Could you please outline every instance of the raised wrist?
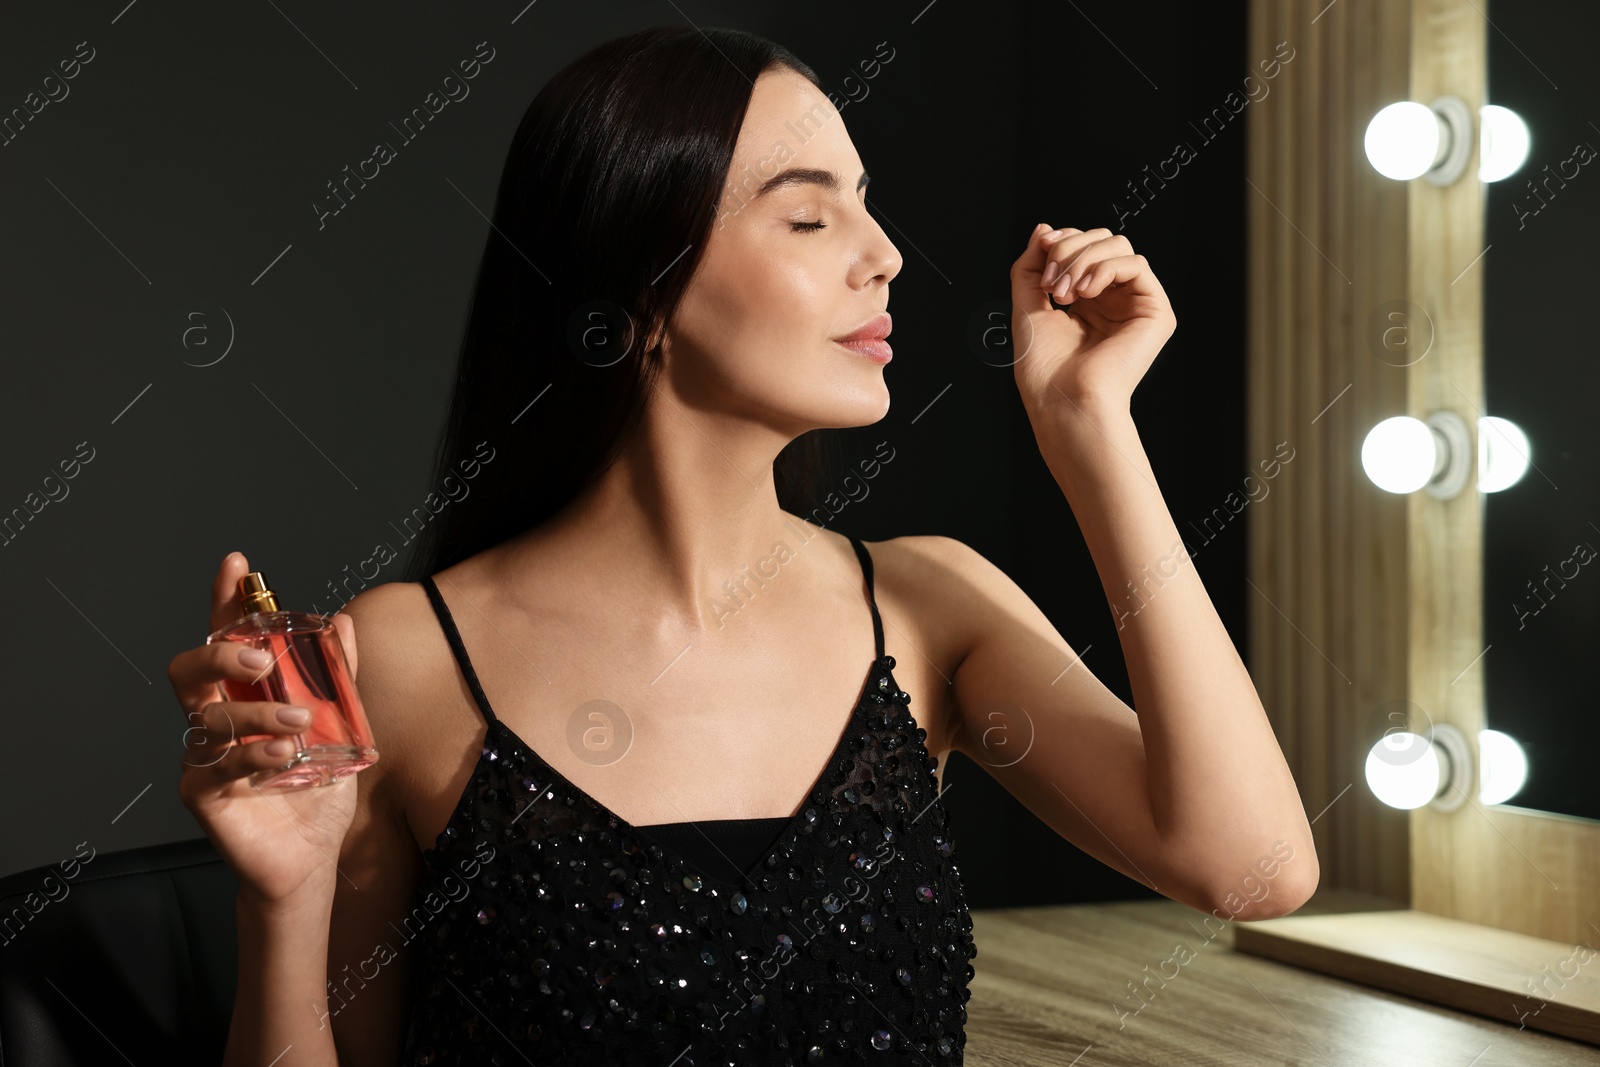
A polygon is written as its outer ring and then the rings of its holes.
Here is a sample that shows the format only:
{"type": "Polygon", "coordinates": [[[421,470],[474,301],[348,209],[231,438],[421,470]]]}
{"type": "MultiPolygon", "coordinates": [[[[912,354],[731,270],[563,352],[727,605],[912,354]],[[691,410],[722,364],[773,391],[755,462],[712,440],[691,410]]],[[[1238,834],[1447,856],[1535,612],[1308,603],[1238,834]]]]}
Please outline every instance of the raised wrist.
{"type": "Polygon", "coordinates": [[[236,918],[242,922],[248,921],[266,925],[285,923],[300,923],[319,920],[331,916],[335,888],[331,882],[325,884],[320,882],[309,885],[289,896],[276,899],[264,899],[241,886],[236,896],[236,918]]]}
{"type": "Polygon", "coordinates": [[[1027,411],[1036,436],[1042,445],[1047,445],[1056,440],[1070,441],[1087,432],[1091,434],[1130,428],[1132,423],[1129,399],[1094,396],[1083,396],[1072,398],[1057,396],[1056,403],[1045,408],[1032,408],[1027,411]]]}

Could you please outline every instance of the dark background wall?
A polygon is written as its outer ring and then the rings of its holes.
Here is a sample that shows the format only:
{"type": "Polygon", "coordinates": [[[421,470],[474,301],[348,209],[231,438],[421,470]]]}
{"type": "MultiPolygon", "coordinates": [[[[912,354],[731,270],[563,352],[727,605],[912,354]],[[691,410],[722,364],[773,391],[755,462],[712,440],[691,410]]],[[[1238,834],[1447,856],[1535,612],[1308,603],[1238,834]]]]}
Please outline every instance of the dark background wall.
{"type": "MultiPolygon", "coordinates": [[[[1257,457],[1244,455],[1245,121],[1224,104],[1299,75],[1291,62],[1272,83],[1245,82],[1263,56],[1245,55],[1245,5],[989,3],[577,3],[359,6],[140,4],[110,3],[7,10],[0,33],[0,112],[10,112],[76,52],[86,56],[65,98],[46,106],[0,150],[0,240],[6,249],[0,320],[0,514],[54,483],[68,489],[1,547],[9,773],[0,780],[0,874],[58,861],[85,840],[101,852],[199,835],[176,793],[184,719],[164,673],[172,655],[205,639],[209,579],[228,550],[243,549],[290,606],[307,610],[431,491],[428,456],[443,416],[465,305],[509,137],[532,95],[553,71],[593,43],[659,21],[742,27],[783,42],[818,70],[874,178],[869,203],[906,260],[892,292],[897,359],[887,373],[894,405],[883,423],[846,434],[847,462],[890,439],[897,458],[836,524],[867,539],[940,532],[966,541],[1017,580],[1111,689],[1131,702],[1113,618],[1072,514],[1038,453],[1008,369],[986,365],[965,341],[974,317],[1009,304],[1007,272],[1035,224],[1119,227],[1149,259],[1174,302],[1180,326],[1134,396],[1133,411],[1178,529],[1188,532],[1243,487],[1257,457]],[[320,227],[313,204],[404,115],[485,40],[496,57],[345,209],[320,227]],[[1168,158],[1183,140],[1194,157],[1138,211],[1125,186],[1168,158]],[[868,81],[860,75],[885,41],[894,54],[868,81]],[[75,454],[81,462],[72,481],[46,483],[75,454]]],[[[958,756],[945,779],[971,904],[978,907],[1152,895],[1057,837],[974,764],[958,756]]],[[[1245,647],[1244,522],[1192,543],[1199,571],[1238,647],[1245,647]]]]}

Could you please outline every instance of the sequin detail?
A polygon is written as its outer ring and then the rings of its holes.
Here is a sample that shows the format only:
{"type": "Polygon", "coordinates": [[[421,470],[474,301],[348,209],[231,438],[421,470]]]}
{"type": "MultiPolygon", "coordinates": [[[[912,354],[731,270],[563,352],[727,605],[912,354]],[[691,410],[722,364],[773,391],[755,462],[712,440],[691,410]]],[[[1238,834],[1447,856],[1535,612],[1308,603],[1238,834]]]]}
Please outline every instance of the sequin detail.
{"type": "Polygon", "coordinates": [[[424,858],[412,915],[426,918],[409,943],[411,979],[402,1065],[663,1065],[691,1067],[732,1064],[962,1063],[975,947],[945,807],[938,797],[935,762],[892,674],[892,656],[874,659],[849,722],[805,803],[761,859],[735,885],[713,878],[620,819],[549,766],[492,712],[481,755],[454,813],[424,858]]]}

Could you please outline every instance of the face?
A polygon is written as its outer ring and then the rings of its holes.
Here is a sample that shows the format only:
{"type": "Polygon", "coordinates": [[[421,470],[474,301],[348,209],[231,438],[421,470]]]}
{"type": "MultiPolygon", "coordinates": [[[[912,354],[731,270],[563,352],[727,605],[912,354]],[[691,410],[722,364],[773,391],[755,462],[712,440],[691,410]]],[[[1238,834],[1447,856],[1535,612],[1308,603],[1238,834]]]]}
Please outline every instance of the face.
{"type": "Polygon", "coordinates": [[[836,342],[888,309],[888,283],[901,269],[903,259],[865,206],[862,163],[833,103],[806,78],[780,67],[757,78],[707,248],[663,341],[664,380],[689,405],[746,415],[793,437],[813,428],[868,425],[884,417],[890,403],[881,363],[836,342]],[[809,181],[781,181],[762,190],[769,180],[795,168],[833,173],[836,188],[809,181]]]}

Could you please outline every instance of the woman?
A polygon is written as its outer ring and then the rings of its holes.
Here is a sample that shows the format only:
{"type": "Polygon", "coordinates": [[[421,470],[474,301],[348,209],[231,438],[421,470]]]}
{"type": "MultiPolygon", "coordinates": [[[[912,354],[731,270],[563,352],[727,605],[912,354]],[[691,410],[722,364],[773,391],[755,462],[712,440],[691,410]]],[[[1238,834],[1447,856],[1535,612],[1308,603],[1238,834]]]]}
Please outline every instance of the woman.
{"type": "MultiPolygon", "coordinates": [[[[509,154],[469,318],[439,476],[470,471],[472,495],[442,508],[411,578],[367,588],[335,615],[382,755],[377,764],[330,787],[258,797],[243,779],[284,759],[267,741],[228,745],[236,735],[295,732],[279,704],[215,701],[217,680],[259,673],[225,642],[179,654],[170,671],[181,705],[204,722],[186,755],[180,794],[239,876],[240,977],[227,1064],[364,1064],[961,1062],[974,946],[936,773],[948,751],[965,751],[1057,832],[1114,868],[1196,908],[1214,909],[1275,843],[1295,850],[1268,897],[1232,914],[1252,919],[1294,910],[1317,882],[1309,827],[1256,693],[1179,542],[1127,412],[1130,394],[1176,324],[1146,261],[1109,230],[1036,227],[1011,271],[1017,383],[1044,456],[1079,518],[1114,609],[1136,578],[1142,598],[1119,628],[1140,715],[1109,693],[1012,580],[960,542],[930,535],[866,544],[801,518],[816,489],[818,430],[877,423],[890,404],[882,372],[888,286],[903,261],[864,205],[865,169],[809,68],[774,43],[737,31],[658,27],[602,44],[554,76],[529,107],[509,154]],[[995,717],[1033,733],[1026,755],[995,757],[995,717]]],[[[213,582],[213,628],[239,616],[235,584],[250,565],[232,553],[213,582]]]]}

